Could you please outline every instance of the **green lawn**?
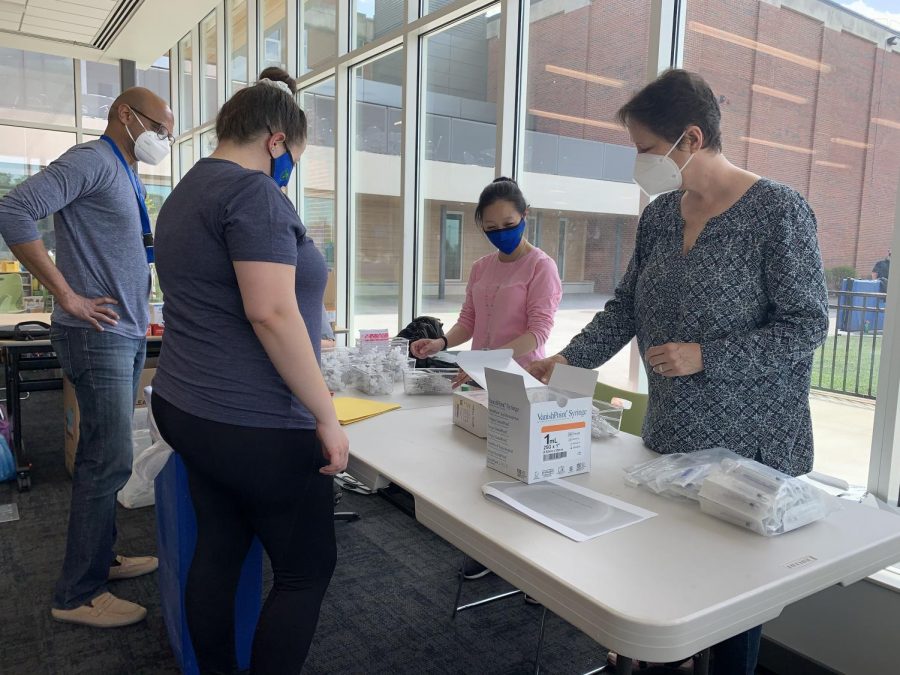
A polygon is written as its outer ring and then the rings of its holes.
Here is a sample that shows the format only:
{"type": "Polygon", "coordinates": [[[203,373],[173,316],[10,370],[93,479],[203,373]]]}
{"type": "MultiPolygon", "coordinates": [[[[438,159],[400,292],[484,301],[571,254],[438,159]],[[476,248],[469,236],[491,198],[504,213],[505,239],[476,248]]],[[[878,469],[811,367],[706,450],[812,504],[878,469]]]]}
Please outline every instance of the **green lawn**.
{"type": "Polygon", "coordinates": [[[815,354],[813,363],[812,388],[840,391],[848,394],[875,397],[877,390],[878,367],[880,358],[882,336],[856,334],[829,335],[825,343],[815,354]]]}

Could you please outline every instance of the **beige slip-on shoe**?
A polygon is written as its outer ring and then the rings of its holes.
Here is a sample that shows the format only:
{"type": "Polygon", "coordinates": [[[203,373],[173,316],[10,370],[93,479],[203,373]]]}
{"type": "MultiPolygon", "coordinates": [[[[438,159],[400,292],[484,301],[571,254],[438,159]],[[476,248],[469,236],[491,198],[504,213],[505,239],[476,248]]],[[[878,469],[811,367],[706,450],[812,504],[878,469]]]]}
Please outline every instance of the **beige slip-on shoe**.
{"type": "Polygon", "coordinates": [[[118,580],[132,578],[153,572],[158,568],[158,558],[151,556],[131,557],[116,555],[116,563],[110,566],[108,580],[118,580]]]}
{"type": "Polygon", "coordinates": [[[70,623],[99,628],[111,628],[127,626],[137,623],[145,619],[147,612],[145,608],[137,604],[118,598],[107,591],[86,604],[71,610],[52,609],[51,614],[54,619],[61,622],[70,623]]]}

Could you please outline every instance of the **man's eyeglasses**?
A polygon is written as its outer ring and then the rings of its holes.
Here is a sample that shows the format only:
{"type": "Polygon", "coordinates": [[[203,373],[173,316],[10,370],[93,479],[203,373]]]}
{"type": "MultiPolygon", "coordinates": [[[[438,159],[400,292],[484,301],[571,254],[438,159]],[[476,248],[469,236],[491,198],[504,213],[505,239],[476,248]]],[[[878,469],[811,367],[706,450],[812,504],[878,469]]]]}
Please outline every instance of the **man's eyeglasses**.
{"type": "Polygon", "coordinates": [[[160,140],[166,140],[170,146],[174,144],[175,140],[174,136],[170,133],[164,124],[153,119],[133,106],[129,106],[132,111],[140,115],[155,125],[155,129],[154,130],[160,140]]]}

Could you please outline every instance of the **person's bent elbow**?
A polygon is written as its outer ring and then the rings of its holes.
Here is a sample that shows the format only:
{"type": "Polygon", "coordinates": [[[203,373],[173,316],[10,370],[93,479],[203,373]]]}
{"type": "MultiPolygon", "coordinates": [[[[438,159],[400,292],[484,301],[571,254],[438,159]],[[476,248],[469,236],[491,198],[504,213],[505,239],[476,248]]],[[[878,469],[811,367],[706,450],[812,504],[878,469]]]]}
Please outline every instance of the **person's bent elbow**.
{"type": "Polygon", "coordinates": [[[262,306],[244,307],[245,315],[250,324],[256,329],[261,329],[272,331],[285,324],[290,318],[293,313],[299,314],[299,309],[295,307],[292,312],[290,308],[272,304],[262,306]]]}

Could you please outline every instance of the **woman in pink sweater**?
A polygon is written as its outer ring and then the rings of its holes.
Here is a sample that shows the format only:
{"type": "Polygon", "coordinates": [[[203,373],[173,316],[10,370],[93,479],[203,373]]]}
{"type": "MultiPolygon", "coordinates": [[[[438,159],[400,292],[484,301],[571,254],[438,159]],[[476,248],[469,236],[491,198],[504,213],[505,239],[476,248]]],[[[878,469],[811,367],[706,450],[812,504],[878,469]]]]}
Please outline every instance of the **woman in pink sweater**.
{"type": "Polygon", "coordinates": [[[458,320],[444,338],[418,340],[411,345],[413,355],[421,359],[471,340],[473,350],[511,348],[515,359],[524,366],[544,357],[544,347],[554,323],[554,317],[562,295],[562,286],[555,262],[545,253],[525,239],[527,203],[516,181],[502,177],[496,179],[482,191],[475,213],[476,222],[499,252],[482,257],[474,263],[468,281],[465,300],[458,320]]]}

